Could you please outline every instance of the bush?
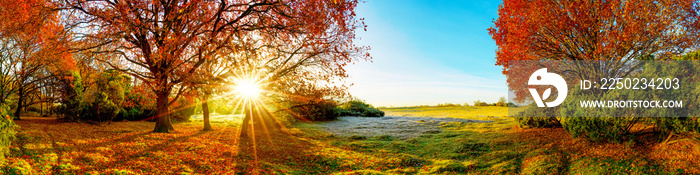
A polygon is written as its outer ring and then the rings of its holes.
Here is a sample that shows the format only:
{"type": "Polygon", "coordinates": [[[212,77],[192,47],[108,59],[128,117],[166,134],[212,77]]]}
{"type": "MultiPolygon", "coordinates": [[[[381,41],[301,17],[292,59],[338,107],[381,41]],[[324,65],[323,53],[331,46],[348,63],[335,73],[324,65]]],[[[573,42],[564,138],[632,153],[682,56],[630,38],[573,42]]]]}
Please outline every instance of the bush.
{"type": "Polygon", "coordinates": [[[559,119],[559,113],[558,108],[540,108],[535,105],[536,104],[532,104],[522,112],[515,115],[516,120],[521,128],[541,128],[562,127],[559,119]]]}
{"type": "Polygon", "coordinates": [[[122,110],[121,109],[115,118],[114,120],[117,121],[125,120],[134,121],[144,120],[152,117],[156,115],[156,110],[147,109],[143,109],[136,107],[132,107],[128,108],[124,108],[122,110]]]}
{"type": "Polygon", "coordinates": [[[339,115],[336,102],[332,100],[320,100],[320,101],[309,103],[311,104],[303,105],[295,109],[296,113],[302,116],[304,116],[308,119],[313,121],[328,120],[335,120],[339,115]]]}
{"type": "MultiPolygon", "coordinates": [[[[8,105],[0,104],[0,160],[4,160],[5,156],[3,156],[9,152],[9,147],[11,143],[11,141],[15,138],[16,130],[19,126],[15,125],[13,121],[8,114],[9,109],[8,105]]],[[[0,161],[1,164],[3,162],[1,161],[0,161]]]]}
{"type": "Polygon", "coordinates": [[[575,137],[581,136],[594,141],[607,141],[620,142],[631,139],[634,135],[631,130],[633,126],[639,123],[657,126],[654,128],[664,133],[696,132],[700,131],[700,124],[696,118],[688,118],[698,115],[698,109],[696,105],[700,94],[700,77],[686,75],[695,75],[700,68],[700,62],[675,61],[671,62],[648,62],[642,65],[641,71],[627,78],[672,77],[680,78],[681,88],[672,90],[658,90],[654,89],[634,90],[611,90],[597,93],[584,91],[579,88],[573,88],[573,92],[570,92],[571,98],[576,100],[567,100],[563,105],[561,115],[567,119],[561,122],[568,133],[575,137]],[[683,101],[684,105],[682,110],[671,108],[657,108],[653,109],[637,108],[588,108],[582,109],[577,106],[579,100],[598,100],[600,99],[637,99],[660,100],[670,99],[683,101]]]}
{"type": "Polygon", "coordinates": [[[335,109],[339,116],[350,116],[373,117],[382,117],[386,114],[384,112],[376,108],[371,105],[366,103],[362,100],[357,99],[353,99],[353,100],[346,102],[338,108],[335,109]]]}
{"type": "Polygon", "coordinates": [[[386,114],[384,112],[376,108],[367,108],[361,115],[361,116],[366,117],[382,117],[386,114]]]}
{"type": "Polygon", "coordinates": [[[633,108],[580,108],[579,101],[606,99],[648,99],[643,97],[639,98],[638,94],[629,94],[632,93],[646,93],[642,91],[609,91],[601,93],[597,93],[583,90],[579,88],[574,88],[567,98],[574,99],[565,101],[560,107],[560,114],[563,118],[562,125],[565,130],[574,137],[583,137],[595,142],[605,141],[620,142],[630,139],[633,136],[630,131],[632,127],[644,118],[632,115],[636,114],[642,114],[641,109],[633,108]]]}

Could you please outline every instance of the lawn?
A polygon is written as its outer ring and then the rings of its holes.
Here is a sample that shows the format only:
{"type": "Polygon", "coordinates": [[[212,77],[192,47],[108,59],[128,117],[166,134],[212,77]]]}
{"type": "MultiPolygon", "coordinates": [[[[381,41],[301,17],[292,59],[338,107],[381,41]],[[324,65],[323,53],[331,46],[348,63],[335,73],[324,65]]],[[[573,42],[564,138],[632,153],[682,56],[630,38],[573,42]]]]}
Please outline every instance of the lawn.
{"type": "Polygon", "coordinates": [[[591,143],[585,140],[573,138],[560,128],[550,129],[522,129],[517,127],[513,118],[502,116],[507,108],[499,107],[425,107],[384,109],[388,115],[398,115],[469,118],[494,121],[486,123],[464,122],[438,122],[433,126],[439,129],[401,137],[390,135],[371,135],[360,132],[347,135],[336,134],[328,131],[330,122],[306,123],[297,123],[278,133],[257,132],[254,138],[242,140],[238,137],[240,123],[230,120],[213,122],[215,131],[201,132],[201,122],[197,121],[175,124],[175,132],[168,134],[152,133],[153,122],[116,122],[102,126],[80,123],[60,123],[51,118],[28,117],[16,122],[21,127],[5,166],[5,173],[22,172],[26,174],[334,174],[519,174],[669,174],[700,173],[697,160],[700,155],[700,147],[690,141],[680,141],[665,145],[640,142],[616,144],[591,143]]]}

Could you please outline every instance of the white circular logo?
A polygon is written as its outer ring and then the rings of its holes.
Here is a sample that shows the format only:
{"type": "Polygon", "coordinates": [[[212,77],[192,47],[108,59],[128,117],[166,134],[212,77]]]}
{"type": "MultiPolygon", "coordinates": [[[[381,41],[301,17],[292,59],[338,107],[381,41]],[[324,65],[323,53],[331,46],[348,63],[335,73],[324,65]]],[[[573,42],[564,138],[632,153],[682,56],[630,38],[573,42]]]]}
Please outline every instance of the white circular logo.
{"type": "Polygon", "coordinates": [[[528,85],[552,85],[558,90],[559,94],[554,101],[544,103],[543,101],[548,98],[551,94],[551,88],[546,89],[541,97],[535,88],[529,88],[529,90],[538,107],[554,107],[559,105],[563,102],[567,95],[568,89],[566,82],[561,76],[555,73],[548,73],[547,68],[543,68],[536,71],[530,76],[528,81],[528,85]]]}

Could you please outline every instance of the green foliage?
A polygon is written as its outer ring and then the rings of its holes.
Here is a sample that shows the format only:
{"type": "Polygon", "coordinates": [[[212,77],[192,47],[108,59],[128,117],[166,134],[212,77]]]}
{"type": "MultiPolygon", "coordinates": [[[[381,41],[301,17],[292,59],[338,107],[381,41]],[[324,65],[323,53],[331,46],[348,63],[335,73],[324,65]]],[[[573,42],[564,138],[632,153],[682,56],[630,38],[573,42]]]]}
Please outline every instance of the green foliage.
{"type": "Polygon", "coordinates": [[[578,89],[574,87],[567,98],[575,99],[566,101],[559,107],[562,118],[562,125],[565,130],[574,137],[583,137],[595,142],[605,141],[620,142],[630,139],[634,135],[630,133],[632,126],[640,122],[641,118],[634,116],[630,116],[630,114],[637,114],[639,109],[629,108],[580,108],[579,100],[619,99],[629,99],[625,93],[632,91],[609,91],[602,94],[597,94],[578,89]]]}
{"type": "Polygon", "coordinates": [[[7,105],[3,104],[0,103],[0,162],[1,164],[3,159],[4,161],[5,156],[9,151],[9,145],[10,147],[12,141],[15,137],[16,131],[19,127],[15,124],[8,114],[9,112],[9,108],[7,105]]]}
{"type": "MultiPolygon", "coordinates": [[[[659,99],[671,99],[683,101],[683,109],[656,109],[648,111],[647,115],[660,117],[650,118],[646,119],[646,123],[654,125],[661,131],[667,133],[673,132],[677,133],[688,132],[700,132],[700,120],[696,117],[700,116],[700,109],[697,105],[700,100],[696,97],[700,97],[700,77],[687,75],[696,75],[700,73],[700,62],[696,61],[671,61],[673,62],[653,63],[644,64],[644,70],[638,77],[649,77],[654,76],[658,77],[679,78],[681,83],[679,89],[650,91],[644,98],[659,99]],[[658,74],[663,72],[663,76],[658,74]]],[[[700,52],[694,52],[675,58],[681,60],[697,60],[700,56],[700,52]]]]}
{"type": "Polygon", "coordinates": [[[652,61],[643,64],[640,72],[634,74],[627,78],[679,78],[681,88],[669,90],[648,89],[640,90],[611,90],[599,92],[593,91],[585,91],[575,87],[569,94],[568,100],[561,106],[561,116],[566,118],[562,122],[565,130],[575,137],[583,137],[595,141],[611,141],[620,143],[633,138],[634,134],[631,130],[634,125],[641,123],[654,126],[659,131],[667,133],[674,132],[698,132],[700,128],[700,122],[693,116],[698,116],[698,107],[693,105],[697,104],[700,93],[700,77],[690,76],[699,73],[700,65],[697,61],[674,61],[670,62],[652,61]],[[656,100],[676,100],[683,101],[683,109],[673,108],[580,108],[579,100],[599,100],[601,99],[623,99],[656,100]]]}
{"type": "Polygon", "coordinates": [[[533,104],[532,104],[521,112],[515,115],[516,120],[521,128],[541,128],[562,127],[559,119],[559,113],[558,108],[540,108],[533,104]]]}
{"type": "Polygon", "coordinates": [[[335,101],[329,100],[321,100],[321,101],[314,103],[309,104],[305,106],[298,108],[299,114],[301,114],[309,119],[313,121],[328,120],[334,120],[339,116],[337,110],[337,104],[335,101]]]}
{"type": "MultiPolygon", "coordinates": [[[[131,77],[127,75],[122,74],[115,70],[108,70],[99,74],[95,82],[94,88],[89,91],[82,85],[82,78],[78,72],[70,71],[71,77],[64,80],[66,85],[66,91],[64,97],[63,104],[55,109],[59,114],[61,118],[72,121],[79,120],[85,120],[101,122],[112,121],[123,111],[122,104],[125,101],[127,93],[131,90],[131,77]],[[91,93],[85,93],[86,91],[91,93]]],[[[124,114],[119,118],[126,118],[124,114]]]]}
{"type": "Polygon", "coordinates": [[[69,71],[70,76],[63,79],[63,85],[64,89],[63,96],[62,105],[55,107],[54,111],[59,114],[59,118],[71,121],[77,120],[83,117],[88,110],[89,104],[85,103],[83,93],[85,89],[82,83],[82,78],[78,72],[74,71],[69,71]]]}
{"type": "Polygon", "coordinates": [[[100,74],[96,81],[96,85],[97,89],[94,93],[95,99],[92,103],[91,110],[93,114],[85,119],[94,120],[99,122],[106,121],[110,121],[114,119],[122,108],[122,103],[125,98],[125,94],[129,92],[131,87],[131,77],[114,70],[107,70],[100,74]]]}
{"type": "Polygon", "coordinates": [[[386,114],[384,112],[361,100],[357,99],[354,99],[344,103],[340,107],[335,109],[339,116],[351,116],[372,117],[382,117],[386,114]]]}
{"type": "Polygon", "coordinates": [[[153,116],[156,114],[156,110],[142,109],[138,107],[131,107],[129,108],[125,108],[121,109],[115,118],[114,120],[118,121],[121,120],[126,120],[133,121],[142,120],[153,116]]]}

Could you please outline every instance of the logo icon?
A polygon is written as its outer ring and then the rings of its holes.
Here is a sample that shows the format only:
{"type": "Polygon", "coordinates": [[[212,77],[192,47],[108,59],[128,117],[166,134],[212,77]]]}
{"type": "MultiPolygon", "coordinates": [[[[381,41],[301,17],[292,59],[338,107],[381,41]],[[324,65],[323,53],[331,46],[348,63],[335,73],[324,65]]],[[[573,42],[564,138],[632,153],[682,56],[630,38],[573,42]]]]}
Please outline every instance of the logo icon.
{"type": "Polygon", "coordinates": [[[545,90],[541,97],[535,88],[529,88],[529,90],[538,107],[554,107],[559,105],[563,102],[567,95],[568,91],[566,81],[559,75],[555,73],[548,73],[547,68],[543,68],[536,71],[530,76],[528,81],[528,85],[552,85],[557,89],[559,93],[557,97],[554,101],[548,102],[542,102],[546,99],[551,96],[551,87],[545,90]]]}

